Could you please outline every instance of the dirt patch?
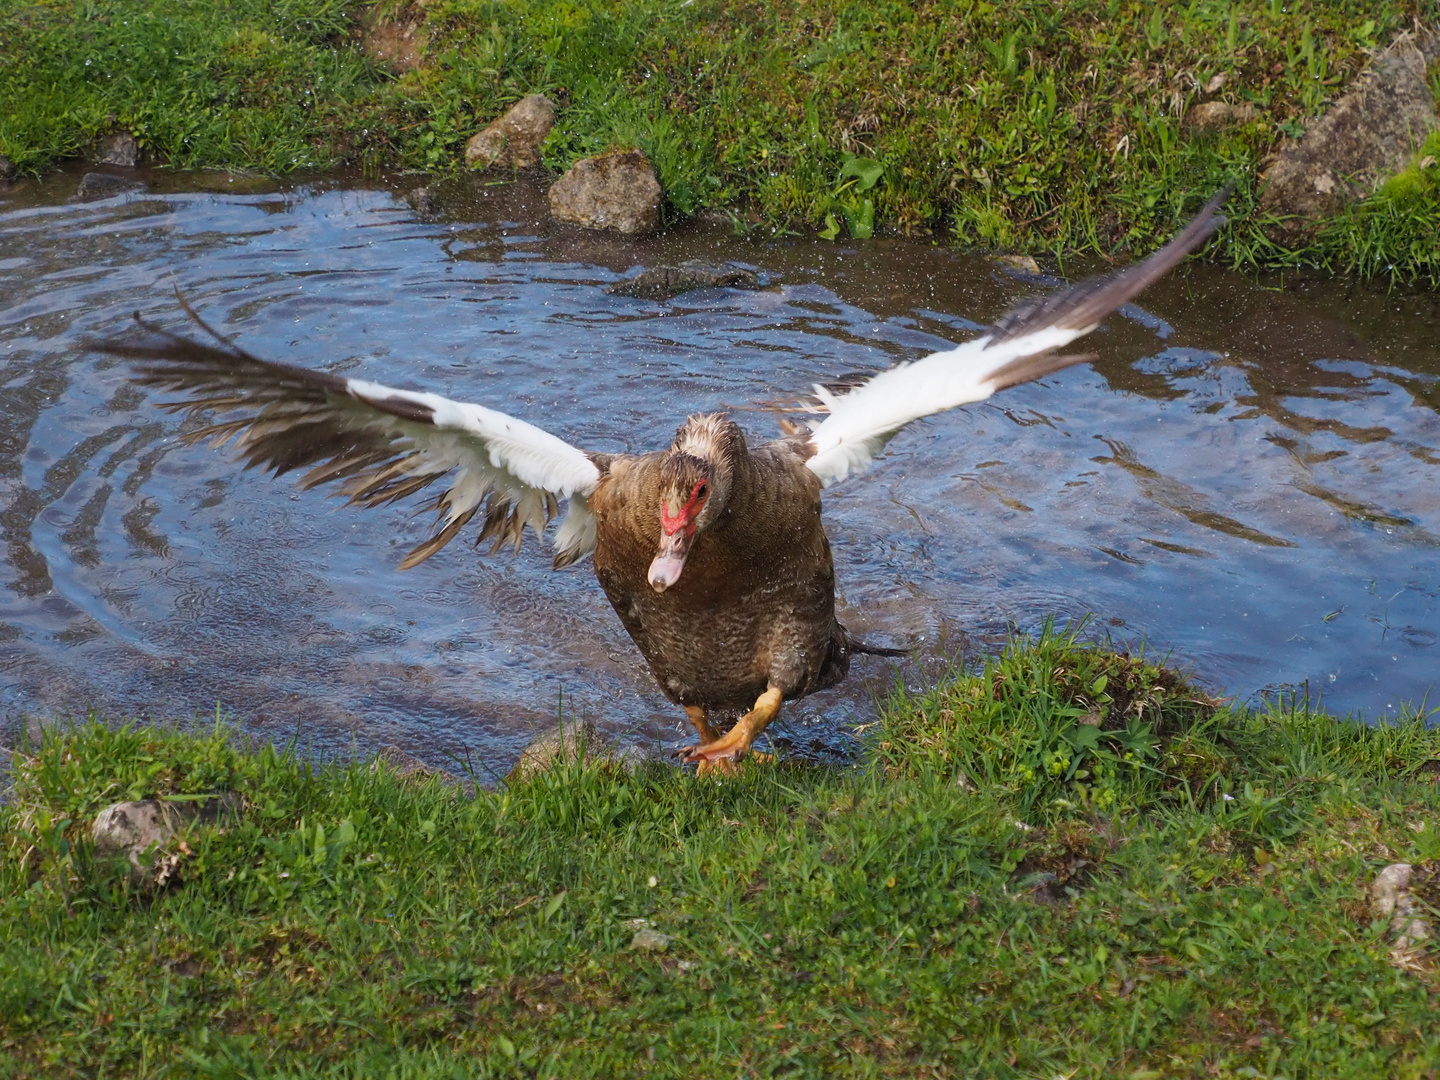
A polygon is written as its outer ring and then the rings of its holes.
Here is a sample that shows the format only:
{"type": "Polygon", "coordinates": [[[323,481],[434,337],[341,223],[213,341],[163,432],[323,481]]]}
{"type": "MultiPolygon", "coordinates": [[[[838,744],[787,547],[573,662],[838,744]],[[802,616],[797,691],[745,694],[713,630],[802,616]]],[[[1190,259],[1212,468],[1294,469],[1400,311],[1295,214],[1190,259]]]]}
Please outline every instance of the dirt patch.
{"type": "Polygon", "coordinates": [[[394,17],[384,16],[372,11],[361,21],[361,45],[366,55],[376,62],[399,74],[417,70],[421,65],[425,39],[422,16],[417,12],[407,10],[394,17]]]}

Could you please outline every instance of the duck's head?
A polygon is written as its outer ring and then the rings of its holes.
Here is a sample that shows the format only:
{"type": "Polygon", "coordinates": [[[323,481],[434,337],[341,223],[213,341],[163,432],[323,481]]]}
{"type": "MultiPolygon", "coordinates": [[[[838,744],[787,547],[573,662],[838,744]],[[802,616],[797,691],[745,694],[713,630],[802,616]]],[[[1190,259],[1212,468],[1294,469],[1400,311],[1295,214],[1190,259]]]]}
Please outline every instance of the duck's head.
{"type": "Polygon", "coordinates": [[[648,572],[648,582],[659,593],[676,584],[697,539],[722,518],[730,500],[736,455],[745,452],[744,439],[737,425],[720,414],[691,417],[678,431],[674,442],[661,463],[658,488],[659,545],[648,572]]]}

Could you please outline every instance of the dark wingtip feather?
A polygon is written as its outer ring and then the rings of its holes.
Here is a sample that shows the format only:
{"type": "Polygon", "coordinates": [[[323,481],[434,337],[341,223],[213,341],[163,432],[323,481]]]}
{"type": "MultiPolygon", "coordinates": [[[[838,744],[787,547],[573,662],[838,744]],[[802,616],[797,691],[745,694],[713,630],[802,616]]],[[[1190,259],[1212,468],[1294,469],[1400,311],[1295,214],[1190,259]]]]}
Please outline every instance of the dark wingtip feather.
{"type": "Polygon", "coordinates": [[[1091,278],[1065,289],[1024,302],[1009,312],[990,327],[987,348],[1051,327],[1079,330],[1094,326],[1117,308],[1128,302],[1172,269],[1203,244],[1227,219],[1217,211],[1233,190],[1233,183],[1228,183],[1208,201],[1198,214],[1169,242],[1144,260],[1116,273],[1091,278]]]}

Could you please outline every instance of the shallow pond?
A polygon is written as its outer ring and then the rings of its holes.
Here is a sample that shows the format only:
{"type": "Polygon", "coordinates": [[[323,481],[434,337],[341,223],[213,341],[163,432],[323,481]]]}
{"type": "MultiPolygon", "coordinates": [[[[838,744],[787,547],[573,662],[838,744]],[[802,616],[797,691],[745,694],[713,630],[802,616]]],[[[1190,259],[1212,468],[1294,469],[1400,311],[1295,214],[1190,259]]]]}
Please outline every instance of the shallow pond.
{"type": "MultiPolygon", "coordinates": [[[[266,356],[485,403],[535,422],[588,450],[657,448],[688,412],[730,408],[758,440],[779,430],[765,403],[797,398],[814,383],[916,357],[967,337],[1037,286],[987,260],[916,242],[737,238],[727,226],[696,224],[638,243],[549,225],[540,193],[524,185],[468,182],[445,192],[446,218],[422,222],[392,185],[331,180],[277,189],[211,174],[151,176],[149,190],[79,203],[74,175],[0,189],[0,519],[5,548],[0,595],[0,707],[7,721],[62,713],[171,718],[226,713],[252,733],[341,754],[395,744],[440,766],[468,751],[475,766],[504,771],[537,726],[581,714],[628,743],[678,745],[683,717],[663,699],[585,564],[557,574],[532,538],[519,556],[479,554],[461,542],[409,573],[393,567],[430,525],[406,507],[361,513],[178,441],[182,425],[83,341],[124,332],[132,310],[183,329],[173,287],[247,350],[266,356]],[[763,288],[695,291],[661,303],[604,292],[637,267],[700,257],[759,270],[763,288]]],[[[1256,281],[1195,265],[1165,281],[1084,343],[1097,361],[906,430],[872,471],[826,494],[844,623],[871,642],[914,648],[911,661],[858,658],[848,683],[790,707],[775,732],[801,752],[836,753],[897,679],[916,687],[1021,629],[1093,615],[1092,631],[1169,656],[1212,689],[1245,698],[1294,690],[1376,720],[1423,701],[1440,676],[1440,302],[1434,294],[1256,281]]]]}

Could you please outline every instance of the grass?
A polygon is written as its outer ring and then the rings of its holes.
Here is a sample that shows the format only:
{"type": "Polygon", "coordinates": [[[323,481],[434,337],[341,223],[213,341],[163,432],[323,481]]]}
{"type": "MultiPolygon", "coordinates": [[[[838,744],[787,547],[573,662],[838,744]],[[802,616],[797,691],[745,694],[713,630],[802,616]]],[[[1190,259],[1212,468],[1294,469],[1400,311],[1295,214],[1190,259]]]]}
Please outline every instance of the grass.
{"type": "Polygon", "coordinates": [[[1367,885],[1386,862],[1440,859],[1440,736],[1418,717],[1370,728],[1286,702],[1256,713],[1226,707],[1152,661],[1050,633],[918,696],[889,701],[860,768],[754,765],[733,781],[703,782],[662,765],[630,772],[603,762],[576,762],[510,786],[478,791],[354,765],[316,765],[272,746],[242,751],[224,731],[82,725],[15,759],[15,789],[0,815],[0,1076],[553,1076],[1436,1077],[1440,1064],[1434,1014],[1440,972],[1428,953],[1394,957],[1366,902],[1367,885]],[[191,833],[166,889],[143,895],[93,861],[84,823],[116,798],[208,793],[228,786],[246,796],[243,824],[191,833]],[[674,938],[663,953],[631,949],[635,918],[674,938]]]}
{"type": "Polygon", "coordinates": [[[9,0],[0,11],[0,151],[29,173],[79,154],[110,130],[130,130],[163,162],[283,171],[343,164],[440,170],[459,168],[466,139],[525,93],[546,92],[561,106],[544,158],[552,171],[612,146],[640,146],[658,167],[671,220],[707,208],[729,211],[739,227],[863,238],[881,230],[1062,257],[1152,248],[1228,178],[1239,183],[1219,255],[1244,268],[1310,267],[1440,282],[1434,235],[1440,212],[1433,165],[1414,168],[1426,182],[1379,192],[1290,249],[1272,240],[1274,222],[1256,209],[1257,173],[1267,155],[1348,87],[1374,49],[1416,20],[1440,20],[1438,0],[1331,0],[1322,4],[1282,4],[1275,0],[1106,0],[983,2],[976,0],[808,0],[800,5],[771,0],[432,0],[422,6],[349,4],[330,0],[9,0]],[[421,23],[423,66],[397,78],[368,61],[359,46],[362,24],[389,16],[421,23]],[[1255,105],[1254,120],[1219,132],[1194,132],[1180,122],[1187,106],[1208,98],[1255,105]]]}

